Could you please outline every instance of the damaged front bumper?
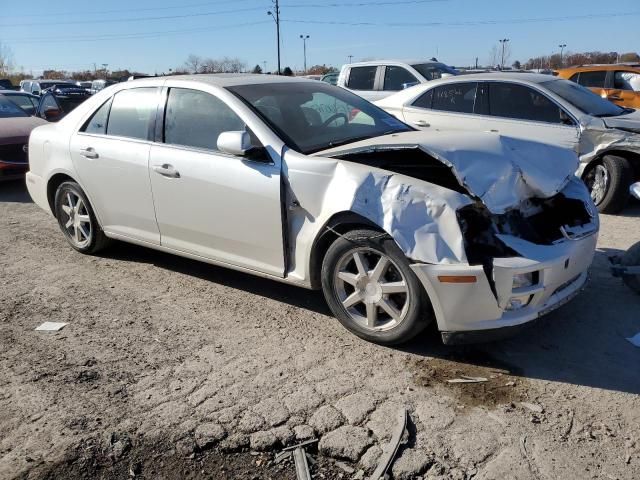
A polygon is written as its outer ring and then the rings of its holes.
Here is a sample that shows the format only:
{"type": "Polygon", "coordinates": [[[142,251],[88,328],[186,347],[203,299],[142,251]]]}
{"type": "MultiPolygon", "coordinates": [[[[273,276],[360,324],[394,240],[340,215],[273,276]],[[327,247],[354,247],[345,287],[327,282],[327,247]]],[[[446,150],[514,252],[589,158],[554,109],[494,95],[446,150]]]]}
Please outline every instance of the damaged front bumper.
{"type": "Polygon", "coordinates": [[[597,239],[597,229],[590,235],[547,246],[537,246],[535,258],[514,257],[494,259],[490,269],[481,265],[449,265],[413,264],[412,268],[424,286],[432,302],[433,309],[445,344],[467,343],[479,341],[494,340],[510,334],[511,330],[534,320],[565,304],[577,295],[587,280],[588,270],[594,255],[597,239]],[[519,281],[524,275],[532,279],[531,284],[522,286],[519,281]]]}

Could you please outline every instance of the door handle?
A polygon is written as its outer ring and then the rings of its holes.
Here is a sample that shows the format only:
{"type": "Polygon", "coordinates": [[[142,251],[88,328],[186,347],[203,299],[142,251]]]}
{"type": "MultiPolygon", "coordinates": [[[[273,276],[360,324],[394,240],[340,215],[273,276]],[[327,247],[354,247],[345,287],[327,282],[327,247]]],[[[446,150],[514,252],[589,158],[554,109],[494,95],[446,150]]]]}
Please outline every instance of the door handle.
{"type": "Polygon", "coordinates": [[[423,120],[419,120],[415,122],[414,121],[414,125],[421,127],[430,127],[431,125],[427,122],[423,120]]]}
{"type": "Polygon", "coordinates": [[[99,158],[99,156],[97,152],[91,147],[87,147],[87,148],[80,149],[80,155],[86,158],[91,159],[95,159],[99,158]]]}
{"type": "Polygon", "coordinates": [[[617,95],[611,95],[607,96],[608,101],[609,100],[613,100],[617,101],[622,100],[622,97],[621,97],[617,95]]]}
{"type": "Polygon", "coordinates": [[[152,167],[155,172],[163,176],[171,178],[180,178],[180,174],[172,165],[168,164],[164,164],[160,165],[155,165],[152,167]]]}
{"type": "Polygon", "coordinates": [[[491,129],[484,132],[488,133],[499,133],[499,130],[495,129],[491,129]]]}

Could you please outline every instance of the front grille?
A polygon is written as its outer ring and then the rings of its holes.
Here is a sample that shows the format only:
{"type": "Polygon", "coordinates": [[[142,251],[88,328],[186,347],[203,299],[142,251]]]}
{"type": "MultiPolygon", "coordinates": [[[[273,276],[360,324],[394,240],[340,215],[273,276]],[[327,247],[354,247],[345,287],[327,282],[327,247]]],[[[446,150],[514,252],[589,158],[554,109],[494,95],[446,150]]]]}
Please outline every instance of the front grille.
{"type": "Polygon", "coordinates": [[[22,144],[4,145],[0,145],[0,161],[4,160],[8,162],[21,162],[28,163],[28,155],[22,148],[26,145],[21,143],[22,144]]]}

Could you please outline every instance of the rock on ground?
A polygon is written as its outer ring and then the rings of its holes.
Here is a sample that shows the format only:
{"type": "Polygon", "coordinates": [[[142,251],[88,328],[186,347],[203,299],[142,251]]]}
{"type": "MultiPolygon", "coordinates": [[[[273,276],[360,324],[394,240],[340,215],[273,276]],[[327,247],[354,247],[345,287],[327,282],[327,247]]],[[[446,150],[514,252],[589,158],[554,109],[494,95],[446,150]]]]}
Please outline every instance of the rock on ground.
{"type": "Polygon", "coordinates": [[[335,458],[347,459],[356,462],[360,457],[367,447],[373,443],[373,439],[366,428],[345,425],[323,436],[319,444],[319,449],[322,454],[335,458]]]}

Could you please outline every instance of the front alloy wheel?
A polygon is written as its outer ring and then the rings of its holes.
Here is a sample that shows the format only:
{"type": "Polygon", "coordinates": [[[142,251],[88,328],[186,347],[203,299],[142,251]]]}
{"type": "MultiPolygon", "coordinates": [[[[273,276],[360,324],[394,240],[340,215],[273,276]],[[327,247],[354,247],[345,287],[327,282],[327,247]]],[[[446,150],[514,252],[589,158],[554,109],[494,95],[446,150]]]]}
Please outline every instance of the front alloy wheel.
{"type": "Polygon", "coordinates": [[[379,231],[365,229],[348,232],[338,237],[329,248],[323,260],[321,276],[323,291],[328,304],[337,319],[349,330],[360,337],[373,342],[391,345],[408,341],[423,330],[429,323],[433,315],[428,299],[423,287],[412,270],[406,257],[391,237],[379,231]]]}

